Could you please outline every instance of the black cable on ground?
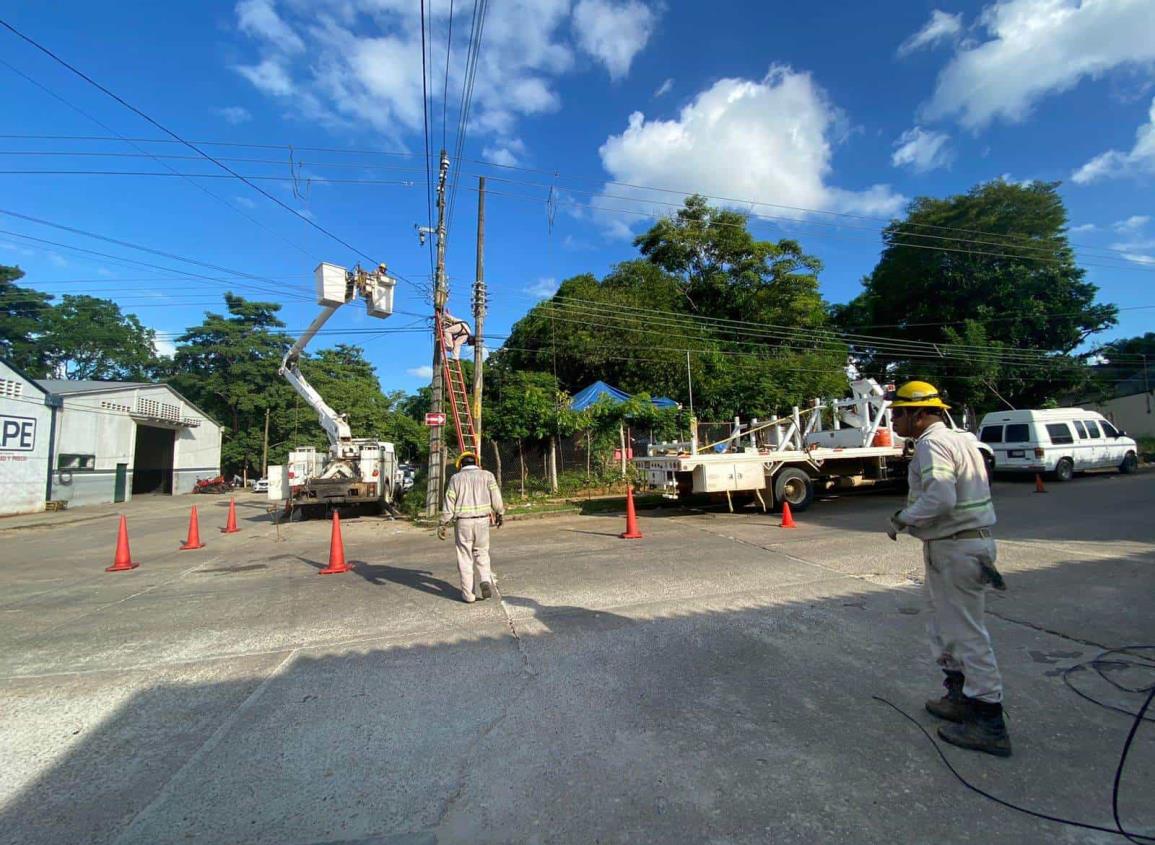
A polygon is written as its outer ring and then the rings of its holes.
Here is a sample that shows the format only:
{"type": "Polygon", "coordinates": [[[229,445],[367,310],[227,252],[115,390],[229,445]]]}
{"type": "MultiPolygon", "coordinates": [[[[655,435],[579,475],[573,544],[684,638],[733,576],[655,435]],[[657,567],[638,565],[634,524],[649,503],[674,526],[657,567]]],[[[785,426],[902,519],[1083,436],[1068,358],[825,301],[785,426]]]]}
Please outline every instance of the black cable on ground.
{"type": "Polygon", "coordinates": [[[1133,717],[1132,724],[1122,748],[1114,776],[1112,792],[1112,811],[1116,828],[1110,828],[1070,819],[1049,815],[1014,804],[985,791],[966,780],[955,768],[927,730],[914,718],[889,700],[877,695],[871,697],[890,707],[910,722],[927,738],[951,774],[968,789],[1000,805],[1036,818],[1064,825],[1121,836],[1138,845],[1155,842],[1155,836],[1136,833],[1123,828],[1119,813],[1119,798],[1122,776],[1130,750],[1141,723],[1155,721],[1145,715],[1155,699],[1155,682],[1148,686],[1133,688],[1117,683],[1103,674],[1103,667],[1122,668],[1146,668],[1155,670],[1155,662],[1145,662],[1152,658],[1134,652],[1155,651],[1155,646],[1129,646],[1105,651],[1093,660],[1070,667],[1063,674],[1063,680],[1075,692],[1085,699],[1100,706],[1133,717]],[[1088,666],[1094,668],[1102,678],[1121,691],[1146,694],[1146,700],[1136,713],[1097,700],[1076,689],[1068,680],[1069,673],[1088,666]],[[1124,655],[1138,659],[1132,660],[1104,659],[1114,655],[1124,655]]]}

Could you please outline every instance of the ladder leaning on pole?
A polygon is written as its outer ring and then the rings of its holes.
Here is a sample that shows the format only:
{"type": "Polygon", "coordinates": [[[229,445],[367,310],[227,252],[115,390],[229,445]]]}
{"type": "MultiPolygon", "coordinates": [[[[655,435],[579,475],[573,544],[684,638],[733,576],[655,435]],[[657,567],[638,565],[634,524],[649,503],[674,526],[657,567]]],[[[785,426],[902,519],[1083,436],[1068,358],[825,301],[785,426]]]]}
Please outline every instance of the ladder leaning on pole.
{"type": "Polygon", "coordinates": [[[451,356],[442,325],[442,318],[439,313],[435,324],[437,340],[441,347],[442,372],[443,376],[443,388],[449,399],[450,408],[456,429],[459,453],[474,449],[475,433],[474,421],[463,372],[461,361],[451,356]]]}

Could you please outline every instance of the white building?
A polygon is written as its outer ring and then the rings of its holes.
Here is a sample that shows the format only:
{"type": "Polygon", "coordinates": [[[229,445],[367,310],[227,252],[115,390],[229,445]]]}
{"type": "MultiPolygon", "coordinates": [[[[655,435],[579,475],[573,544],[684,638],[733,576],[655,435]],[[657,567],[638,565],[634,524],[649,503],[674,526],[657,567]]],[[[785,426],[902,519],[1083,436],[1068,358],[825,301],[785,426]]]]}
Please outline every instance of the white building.
{"type": "Polygon", "coordinates": [[[1119,383],[1110,397],[1102,397],[1088,402],[1082,407],[1091,408],[1100,412],[1115,425],[1133,436],[1155,436],[1155,390],[1150,389],[1150,378],[1141,374],[1119,383]]]}
{"type": "Polygon", "coordinates": [[[43,511],[48,493],[48,477],[51,464],[54,413],[49,395],[33,380],[0,359],[0,515],[7,515],[43,511]]]}
{"type": "Polygon", "coordinates": [[[217,476],[220,471],[221,434],[219,425],[168,385],[147,383],[43,379],[36,382],[58,405],[52,448],[54,459],[49,498],[66,501],[71,506],[126,501],[140,494],[178,494],[191,493],[198,478],[217,476]]]}

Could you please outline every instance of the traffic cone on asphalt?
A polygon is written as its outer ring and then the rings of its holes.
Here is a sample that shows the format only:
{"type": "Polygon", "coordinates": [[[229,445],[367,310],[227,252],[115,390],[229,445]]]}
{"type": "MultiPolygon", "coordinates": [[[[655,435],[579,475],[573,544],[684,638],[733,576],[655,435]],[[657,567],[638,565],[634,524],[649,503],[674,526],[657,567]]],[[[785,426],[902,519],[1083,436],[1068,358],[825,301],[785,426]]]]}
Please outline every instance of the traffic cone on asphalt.
{"type": "Polygon", "coordinates": [[[318,574],[340,574],[348,571],[343,544],[340,526],[339,513],[334,510],[332,524],[331,545],[328,566],[324,569],[320,570],[318,574]]]}
{"type": "Polygon", "coordinates": [[[229,511],[228,512],[226,527],[222,529],[222,533],[230,534],[239,532],[237,524],[235,505],[235,499],[230,499],[229,511]]]}
{"type": "Polygon", "coordinates": [[[626,531],[618,536],[623,539],[640,539],[644,536],[638,529],[636,512],[632,492],[632,485],[627,487],[626,511],[626,531]]]}
{"type": "Polygon", "coordinates": [[[782,507],[782,515],[780,525],[783,528],[797,528],[796,524],[793,518],[789,502],[783,500],[782,507]]]}
{"type": "Polygon", "coordinates": [[[199,536],[199,520],[196,506],[193,505],[190,512],[189,526],[186,540],[179,550],[190,550],[203,548],[205,544],[201,540],[199,536]]]}
{"type": "Polygon", "coordinates": [[[128,538],[126,517],[121,515],[118,534],[117,545],[113,564],[104,571],[108,572],[127,571],[137,568],[139,564],[132,561],[128,538]]]}
{"type": "Polygon", "coordinates": [[[1035,493],[1045,493],[1047,492],[1044,486],[1043,480],[1040,474],[1036,473],[1035,478],[1035,493]]]}

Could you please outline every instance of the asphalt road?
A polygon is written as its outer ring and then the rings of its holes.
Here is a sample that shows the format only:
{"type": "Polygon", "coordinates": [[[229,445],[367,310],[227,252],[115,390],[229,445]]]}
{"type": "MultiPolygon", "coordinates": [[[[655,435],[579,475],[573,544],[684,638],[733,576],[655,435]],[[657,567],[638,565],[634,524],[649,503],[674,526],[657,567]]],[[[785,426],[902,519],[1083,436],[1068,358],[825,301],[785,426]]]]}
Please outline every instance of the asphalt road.
{"type": "MultiPolygon", "coordinates": [[[[511,523],[493,536],[502,600],[460,603],[451,546],[407,524],[362,518],[343,525],[351,574],[317,577],[327,558],[329,525],[303,522],[273,530],[258,496],[240,501],[242,533],[222,536],[225,500],[197,497],[206,549],[179,552],[193,498],[137,500],[127,510],[137,571],[107,575],[117,526],[111,508],[76,522],[0,532],[0,843],[90,843],[793,842],[1118,842],[1122,838],[1031,819],[964,790],[917,728],[871,696],[885,696],[932,730],[920,703],[940,689],[923,637],[920,545],[906,536],[892,544],[880,531],[896,497],[873,492],[818,501],[791,532],[759,512],[643,511],[643,541],[620,541],[621,516],[569,517],[511,523]]],[[[1111,827],[1111,783],[1130,719],[1082,700],[1064,686],[1061,671],[1110,647],[1155,643],[1155,472],[1128,477],[1094,475],[1037,495],[1030,483],[998,482],[1000,564],[1011,590],[991,597],[991,628],[1006,683],[1015,756],[1005,761],[947,747],[945,753],[962,775],[1004,799],[1044,812],[1111,827]]],[[[1123,780],[1121,812],[1133,830],[1155,834],[1155,732],[1145,726],[1136,739],[1123,780]]],[[[1134,710],[1142,697],[1119,692],[1090,672],[1077,672],[1072,680],[1094,697],[1134,710]]],[[[1151,684],[1152,676],[1117,674],[1119,680],[1151,684]]]]}

